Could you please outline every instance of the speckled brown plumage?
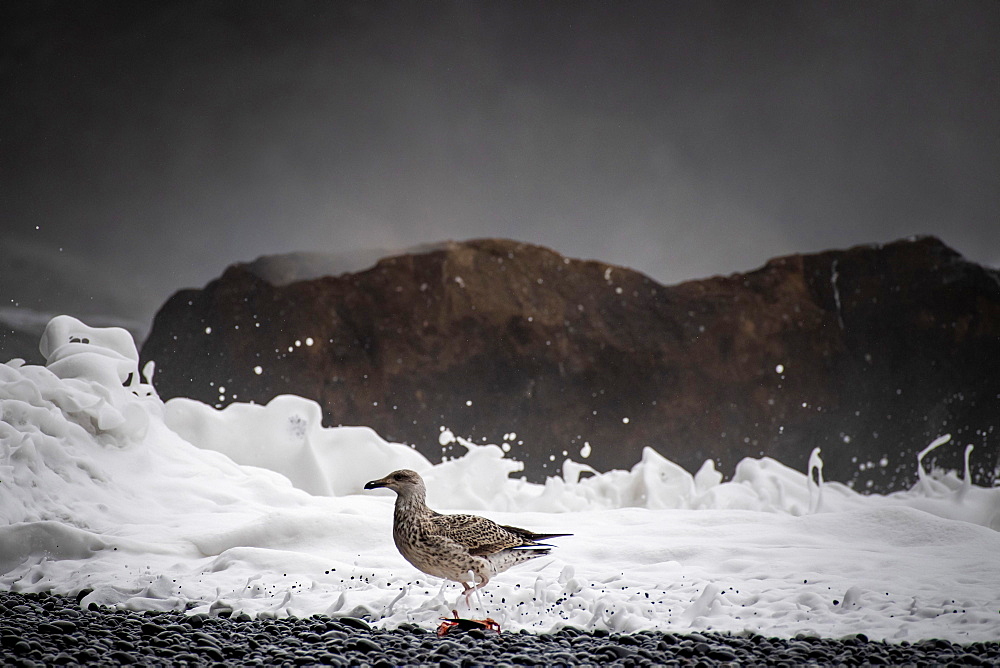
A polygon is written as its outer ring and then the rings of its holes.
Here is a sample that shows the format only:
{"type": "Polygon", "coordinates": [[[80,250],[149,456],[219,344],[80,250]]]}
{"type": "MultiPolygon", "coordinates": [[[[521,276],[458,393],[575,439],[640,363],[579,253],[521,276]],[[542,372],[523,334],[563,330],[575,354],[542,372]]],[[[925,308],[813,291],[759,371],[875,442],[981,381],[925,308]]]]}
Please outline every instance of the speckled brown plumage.
{"type": "Polygon", "coordinates": [[[492,577],[519,563],[548,554],[552,546],[537,542],[570,534],[538,534],[516,527],[501,525],[482,517],[466,514],[443,515],[426,506],[426,489],[420,474],[406,469],[396,471],[381,479],[368,482],[364,489],[387,487],[397,493],[394,515],[393,538],[398,550],[405,559],[424,573],[461,583],[464,587],[467,601],[473,591],[486,585],[492,577]]]}

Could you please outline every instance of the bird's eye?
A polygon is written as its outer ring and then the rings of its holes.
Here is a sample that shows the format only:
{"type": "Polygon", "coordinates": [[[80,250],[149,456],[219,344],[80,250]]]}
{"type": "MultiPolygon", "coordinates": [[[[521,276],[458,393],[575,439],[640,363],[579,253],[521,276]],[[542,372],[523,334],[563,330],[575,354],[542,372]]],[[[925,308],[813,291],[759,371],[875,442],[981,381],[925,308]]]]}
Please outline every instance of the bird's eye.
{"type": "Polygon", "coordinates": [[[397,481],[399,481],[403,480],[404,476],[402,474],[398,474],[398,473],[394,475],[393,474],[393,479],[397,481]]]}

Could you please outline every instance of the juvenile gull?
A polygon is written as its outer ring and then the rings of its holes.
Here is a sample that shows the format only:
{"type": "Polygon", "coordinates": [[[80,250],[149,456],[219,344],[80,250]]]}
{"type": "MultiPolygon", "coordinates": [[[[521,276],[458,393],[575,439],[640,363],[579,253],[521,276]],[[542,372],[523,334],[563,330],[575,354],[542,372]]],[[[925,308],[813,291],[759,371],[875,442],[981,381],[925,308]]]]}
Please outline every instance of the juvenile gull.
{"type": "Polygon", "coordinates": [[[405,469],[395,471],[381,479],[368,482],[364,489],[386,487],[396,492],[393,531],[394,542],[403,557],[422,572],[463,584],[467,605],[473,591],[486,585],[492,577],[519,563],[548,554],[552,546],[537,542],[571,534],[538,534],[520,528],[498,524],[486,518],[467,514],[446,515],[435,512],[426,505],[426,489],[422,477],[415,471],[405,469]],[[474,577],[469,585],[470,572],[474,577]]]}

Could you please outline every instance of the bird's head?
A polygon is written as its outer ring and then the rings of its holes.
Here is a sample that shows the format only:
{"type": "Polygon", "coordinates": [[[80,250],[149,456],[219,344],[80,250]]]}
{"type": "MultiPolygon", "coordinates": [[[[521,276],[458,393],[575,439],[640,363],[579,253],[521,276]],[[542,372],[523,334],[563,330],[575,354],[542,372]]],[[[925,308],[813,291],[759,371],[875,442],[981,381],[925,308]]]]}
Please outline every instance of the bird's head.
{"type": "Polygon", "coordinates": [[[415,492],[425,490],[424,483],[421,477],[417,472],[407,469],[402,469],[393,472],[381,479],[371,481],[365,484],[364,489],[368,490],[383,487],[391,489],[401,496],[407,496],[415,492]]]}

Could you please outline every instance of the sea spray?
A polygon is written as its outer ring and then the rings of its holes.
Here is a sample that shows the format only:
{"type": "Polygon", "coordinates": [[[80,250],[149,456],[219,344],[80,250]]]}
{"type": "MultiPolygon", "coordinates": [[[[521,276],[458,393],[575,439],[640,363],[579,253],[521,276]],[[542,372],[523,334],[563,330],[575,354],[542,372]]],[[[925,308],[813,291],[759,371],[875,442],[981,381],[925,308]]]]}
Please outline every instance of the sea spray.
{"type": "Polygon", "coordinates": [[[184,399],[163,403],[138,378],[134,345],[118,332],[107,333],[64,317],[53,324],[46,347],[53,368],[10,362],[0,368],[0,544],[20,546],[3,552],[0,589],[78,595],[82,604],[256,618],[315,615],[364,616],[386,628],[412,622],[433,629],[459,591],[414,571],[397,554],[391,542],[391,498],[359,495],[363,482],[402,466],[422,467],[436,509],[474,510],[503,523],[574,534],[539,569],[504,573],[483,594],[483,605],[510,630],[552,631],[567,626],[620,631],[706,629],[789,637],[806,630],[836,637],[857,633],[894,641],[942,637],[964,641],[997,638],[1000,628],[995,602],[1000,490],[974,486],[966,475],[925,471],[914,489],[889,495],[862,495],[843,485],[792,469],[768,457],[741,460],[729,482],[707,465],[693,476],[649,447],[632,469],[596,473],[580,465],[537,485],[509,477],[519,466],[499,446],[466,444],[464,456],[433,466],[406,445],[388,443],[366,428],[324,429],[307,399],[288,396],[269,406],[235,405],[223,411],[184,399]],[[861,605],[847,612],[838,600],[853,588],[861,605]],[[695,604],[717,588],[712,605],[695,604]]]}

